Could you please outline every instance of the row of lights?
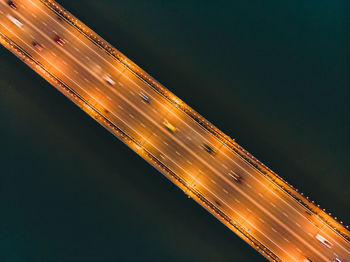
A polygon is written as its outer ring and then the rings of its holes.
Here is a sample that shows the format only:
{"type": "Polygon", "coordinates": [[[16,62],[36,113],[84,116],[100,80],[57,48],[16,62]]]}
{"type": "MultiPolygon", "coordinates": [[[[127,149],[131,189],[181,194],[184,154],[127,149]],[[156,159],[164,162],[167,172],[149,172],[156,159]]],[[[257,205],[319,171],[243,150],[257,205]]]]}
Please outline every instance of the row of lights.
{"type": "MultiPolygon", "coordinates": [[[[244,158],[250,162],[250,158],[254,161],[252,164],[258,163],[256,167],[260,170],[260,165],[262,168],[262,173],[265,175],[272,175],[272,179],[284,190],[290,194],[295,198],[301,201],[298,197],[293,195],[293,191],[297,192],[299,191],[272,171],[252,155],[240,146],[231,138],[223,133],[205,119],[190,107],[157,82],[140,68],[128,59],[121,53],[107,44],[104,40],[99,37],[89,28],[82,23],[76,18],[60,6],[55,1],[49,0],[40,0],[49,3],[51,7],[52,7],[61,14],[82,31],[101,46],[106,49],[120,61],[130,68],[145,80],[153,87],[164,96],[187,113],[198,122],[205,127],[212,133],[213,133],[220,139],[222,137],[230,143],[234,144],[239,149],[239,153],[243,153],[248,156],[244,158]],[[288,185],[293,190],[291,192],[283,186],[283,183],[288,185]]],[[[340,224],[348,230],[350,226],[344,226],[341,220],[340,224]]],[[[310,201],[308,197],[305,198],[314,205],[314,201],[310,201]]],[[[333,217],[338,223],[338,217],[333,217]]],[[[326,218],[324,222],[328,223],[329,222],[326,218]]],[[[336,227],[332,227],[340,233],[336,227]]],[[[303,196],[303,192],[298,194],[303,196]]],[[[332,213],[327,213],[330,217],[332,213]]],[[[319,209],[320,205],[316,205],[319,209]]],[[[323,209],[322,211],[327,214],[323,209]]],[[[222,141],[226,144],[226,141],[222,141]]],[[[303,203],[304,205],[308,205],[303,203]]]]}

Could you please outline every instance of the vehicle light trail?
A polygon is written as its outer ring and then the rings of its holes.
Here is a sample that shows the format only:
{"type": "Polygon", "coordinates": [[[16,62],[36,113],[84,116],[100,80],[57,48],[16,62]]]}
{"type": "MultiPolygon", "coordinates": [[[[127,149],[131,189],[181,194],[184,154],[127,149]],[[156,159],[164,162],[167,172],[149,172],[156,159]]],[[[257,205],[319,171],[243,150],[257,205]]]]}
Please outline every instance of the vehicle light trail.
{"type": "Polygon", "coordinates": [[[290,185],[261,163],[229,137],[219,130],[122,54],[101,38],[85,25],[55,2],[50,0],[18,0],[16,1],[0,1],[0,40],[2,44],[114,135],[157,169],[224,224],[271,261],[337,261],[349,261],[350,254],[349,231],[339,222],[306,198],[290,185]]]}

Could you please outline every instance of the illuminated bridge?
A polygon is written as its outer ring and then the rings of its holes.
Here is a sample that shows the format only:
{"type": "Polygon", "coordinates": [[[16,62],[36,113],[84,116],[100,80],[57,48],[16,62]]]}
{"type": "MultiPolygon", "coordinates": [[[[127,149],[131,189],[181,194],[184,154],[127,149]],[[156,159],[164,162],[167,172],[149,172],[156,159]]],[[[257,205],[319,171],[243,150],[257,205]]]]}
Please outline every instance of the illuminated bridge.
{"type": "Polygon", "coordinates": [[[269,260],[276,261],[350,261],[350,234],[346,227],[310,201],[272,171],[257,160],[234,141],[211,124],[126,57],[68,12],[52,0],[20,0],[10,1],[0,0],[0,38],[3,45],[49,82],[104,127],[157,169],[192,198],[269,260]]]}

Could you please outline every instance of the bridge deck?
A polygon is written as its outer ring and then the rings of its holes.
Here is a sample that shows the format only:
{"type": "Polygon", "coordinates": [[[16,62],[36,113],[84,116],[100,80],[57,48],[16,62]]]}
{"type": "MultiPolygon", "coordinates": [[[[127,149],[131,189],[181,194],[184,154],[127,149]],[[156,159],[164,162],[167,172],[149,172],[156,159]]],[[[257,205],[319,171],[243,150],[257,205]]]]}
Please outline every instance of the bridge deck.
{"type": "MultiPolygon", "coordinates": [[[[327,225],[324,220],[325,214],[317,216],[295,200],[295,196],[282,190],[278,181],[273,182],[254,162],[245,157],[245,151],[198,115],[155,81],[125,57],[121,57],[121,61],[112,56],[113,50],[109,53],[94,42],[78,29],[39,0],[20,0],[16,11],[10,8],[5,1],[0,1],[1,41],[6,47],[22,59],[64,94],[154,166],[205,208],[270,260],[283,261],[302,261],[306,256],[315,261],[333,261],[337,256],[341,259],[350,257],[350,243],[333,229],[340,229],[341,233],[347,232],[337,226],[337,222],[332,220],[327,225]],[[328,248],[315,239],[318,233],[332,242],[332,247],[328,248]],[[63,46],[53,40],[57,34],[64,40],[63,46]],[[165,120],[177,129],[172,132],[164,125],[165,120]],[[18,20],[22,25],[14,23],[8,15],[18,20]]],[[[76,18],[70,16],[71,22],[76,18]]]]}

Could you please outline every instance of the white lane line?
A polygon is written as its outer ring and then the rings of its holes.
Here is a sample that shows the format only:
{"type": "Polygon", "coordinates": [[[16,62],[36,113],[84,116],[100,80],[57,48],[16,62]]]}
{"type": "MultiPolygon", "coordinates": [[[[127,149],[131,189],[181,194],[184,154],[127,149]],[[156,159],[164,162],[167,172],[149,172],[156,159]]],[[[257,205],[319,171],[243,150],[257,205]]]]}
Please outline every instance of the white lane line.
{"type": "Polygon", "coordinates": [[[228,194],[228,191],[225,189],[222,190],[227,194],[228,194]]]}
{"type": "Polygon", "coordinates": [[[145,124],[141,122],[141,126],[145,128],[146,128],[146,125],[145,124]]]}
{"type": "Polygon", "coordinates": [[[287,238],[283,238],[285,241],[289,243],[290,242],[287,238]]]}
{"type": "Polygon", "coordinates": [[[176,154],[180,156],[181,154],[177,151],[175,151],[176,154]]]}
{"type": "Polygon", "coordinates": [[[187,136],[186,138],[189,140],[192,140],[191,137],[187,136]]]}
{"type": "Polygon", "coordinates": [[[32,15],[35,19],[37,16],[33,13],[32,14],[32,15]]]}
{"type": "Polygon", "coordinates": [[[259,191],[258,195],[263,198],[263,196],[259,191]]]}
{"type": "Polygon", "coordinates": [[[106,96],[108,100],[112,101],[111,97],[109,97],[108,95],[106,96]]]}
{"type": "Polygon", "coordinates": [[[252,186],[251,185],[247,183],[246,185],[250,188],[252,188],[252,186]]]}
{"type": "Polygon", "coordinates": [[[301,228],[301,225],[299,223],[295,222],[296,225],[301,228]]]}
{"type": "Polygon", "coordinates": [[[276,205],[274,203],[270,202],[271,205],[276,208],[276,205]]]}
{"type": "Polygon", "coordinates": [[[31,33],[30,36],[33,40],[34,38],[34,37],[31,33]]]}
{"type": "Polygon", "coordinates": [[[133,91],[129,90],[129,93],[133,95],[135,95],[135,93],[133,91]]]}
{"type": "Polygon", "coordinates": [[[87,82],[91,82],[86,78],[84,76],[84,80],[87,82]]]}
{"type": "Polygon", "coordinates": [[[239,203],[241,202],[236,198],[235,197],[235,201],[239,203]]]}
{"type": "Polygon", "coordinates": [[[271,228],[272,230],[277,233],[277,230],[272,227],[271,228]]]}
{"type": "Polygon", "coordinates": [[[79,51],[79,49],[78,48],[74,46],[74,48],[78,53],[79,51]]]}
{"type": "Polygon", "coordinates": [[[153,134],[153,136],[157,137],[159,136],[155,133],[151,133],[153,134]]]}
{"type": "Polygon", "coordinates": [[[265,222],[260,216],[259,219],[262,223],[266,223],[265,222]]]}
{"type": "Polygon", "coordinates": [[[153,107],[152,110],[154,113],[158,113],[153,107]]]}
{"type": "Polygon", "coordinates": [[[228,169],[228,167],[224,164],[222,163],[221,165],[226,169],[228,169]]]}
{"type": "Polygon", "coordinates": [[[202,174],[203,174],[203,172],[200,168],[198,171],[202,174]]]}
{"type": "Polygon", "coordinates": [[[46,26],[48,25],[44,22],[41,23],[45,26],[46,26]]]}
{"type": "Polygon", "coordinates": [[[66,61],[64,60],[62,60],[63,64],[68,65],[66,61]]]}
{"type": "Polygon", "coordinates": [[[298,248],[296,248],[298,252],[299,251],[301,253],[303,252],[298,248]]]}
{"type": "Polygon", "coordinates": [[[95,88],[96,90],[101,91],[100,88],[96,87],[95,88]]]}
{"type": "Polygon", "coordinates": [[[246,208],[247,211],[251,213],[252,211],[248,208],[246,208]]]}
{"type": "Polygon", "coordinates": [[[78,71],[76,70],[73,71],[77,74],[78,74],[78,71]]]}
{"type": "Polygon", "coordinates": [[[53,52],[51,51],[50,53],[54,56],[56,57],[57,55],[53,52]]]}
{"type": "Polygon", "coordinates": [[[168,145],[168,143],[164,141],[163,142],[167,147],[168,145]]]}
{"type": "Polygon", "coordinates": [[[212,183],[217,184],[213,179],[210,179],[212,183]]]}
{"type": "Polygon", "coordinates": [[[85,56],[87,60],[91,61],[89,60],[91,59],[87,56],[85,56]]]}
{"type": "Polygon", "coordinates": [[[120,105],[118,105],[119,108],[123,110],[124,108],[120,105]]]}
{"type": "Polygon", "coordinates": [[[283,212],[282,212],[285,217],[289,217],[287,213],[283,212]]]}
{"type": "Polygon", "coordinates": [[[309,231],[307,234],[312,238],[314,237],[313,234],[312,235],[309,231]]]}
{"type": "Polygon", "coordinates": [[[0,13],[3,14],[3,12],[4,11],[0,10],[0,13]]]}
{"type": "Polygon", "coordinates": [[[119,81],[118,80],[118,84],[123,87],[125,85],[123,84],[119,81]]]}
{"type": "Polygon", "coordinates": [[[131,114],[129,112],[129,116],[134,119],[136,118],[131,114]]]}
{"type": "Polygon", "coordinates": [[[187,163],[191,165],[192,165],[192,162],[188,160],[187,159],[187,163]]]}

